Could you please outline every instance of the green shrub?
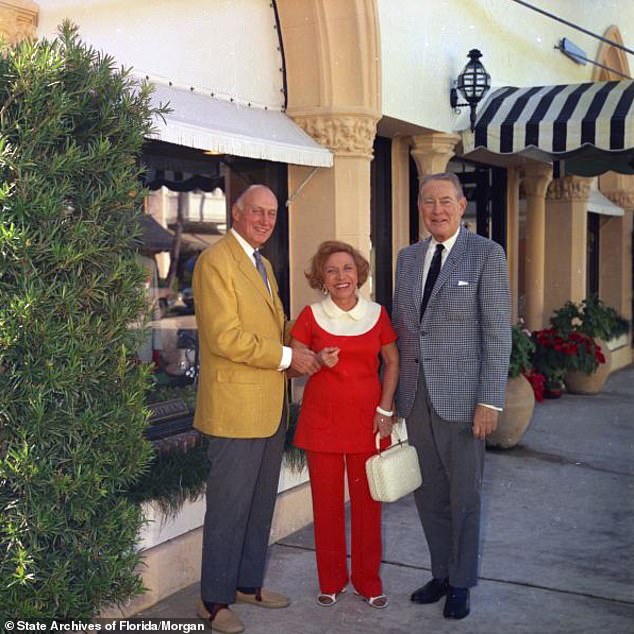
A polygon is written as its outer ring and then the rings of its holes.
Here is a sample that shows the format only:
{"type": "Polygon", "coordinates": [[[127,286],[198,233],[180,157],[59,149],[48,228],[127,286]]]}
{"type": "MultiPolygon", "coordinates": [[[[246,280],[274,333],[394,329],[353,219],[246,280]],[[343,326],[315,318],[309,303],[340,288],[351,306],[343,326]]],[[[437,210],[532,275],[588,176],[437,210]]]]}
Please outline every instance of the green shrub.
{"type": "Polygon", "coordinates": [[[207,456],[208,438],[194,430],[186,433],[156,442],[154,454],[149,469],[130,492],[131,499],[138,503],[151,501],[161,512],[165,518],[174,518],[181,509],[185,501],[195,501],[204,493],[209,467],[207,456]]]}
{"type": "Polygon", "coordinates": [[[528,373],[532,368],[531,357],[535,350],[535,346],[529,333],[523,329],[521,325],[517,324],[512,326],[512,347],[509,365],[508,376],[515,379],[524,373],[528,373]]]}
{"type": "Polygon", "coordinates": [[[0,580],[0,612],[3,616],[78,618],[93,616],[104,604],[123,601],[143,589],[135,570],[139,560],[135,545],[142,518],[140,508],[128,499],[128,490],[146,469],[151,446],[142,438],[146,420],[144,400],[148,379],[146,370],[133,361],[139,332],[129,326],[142,318],[146,303],[140,290],[145,274],[135,260],[141,209],[138,156],[156,110],[149,108],[150,87],[137,84],[124,69],[116,69],[113,59],[82,44],[73,26],[65,23],[55,40],[28,41],[0,51],[0,340],[0,497],[0,580]]]}
{"type": "Polygon", "coordinates": [[[306,467],[306,459],[304,450],[294,446],[293,440],[299,417],[301,407],[301,403],[295,402],[291,402],[289,406],[288,419],[288,426],[285,439],[284,454],[285,461],[292,472],[299,473],[306,467]]]}
{"type": "Polygon", "coordinates": [[[594,294],[578,303],[567,301],[562,308],[556,310],[550,320],[551,325],[559,332],[565,335],[573,331],[578,331],[590,337],[602,339],[606,341],[629,331],[629,323],[613,308],[607,305],[594,294]]]}

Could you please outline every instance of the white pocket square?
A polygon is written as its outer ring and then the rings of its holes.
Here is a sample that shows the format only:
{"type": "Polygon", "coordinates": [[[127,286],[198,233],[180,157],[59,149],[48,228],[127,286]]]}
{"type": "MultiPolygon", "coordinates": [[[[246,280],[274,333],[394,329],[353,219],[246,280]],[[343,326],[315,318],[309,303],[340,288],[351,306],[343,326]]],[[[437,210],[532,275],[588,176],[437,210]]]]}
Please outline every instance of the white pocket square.
{"type": "Polygon", "coordinates": [[[458,282],[458,286],[467,286],[470,284],[468,283],[470,282],[466,281],[459,280],[458,282]]]}

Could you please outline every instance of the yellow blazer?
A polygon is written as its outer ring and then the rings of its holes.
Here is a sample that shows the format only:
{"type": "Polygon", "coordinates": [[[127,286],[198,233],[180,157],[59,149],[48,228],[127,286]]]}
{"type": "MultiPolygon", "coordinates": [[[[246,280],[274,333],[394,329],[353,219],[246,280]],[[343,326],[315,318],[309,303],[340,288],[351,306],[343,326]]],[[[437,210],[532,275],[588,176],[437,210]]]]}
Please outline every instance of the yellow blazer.
{"type": "Polygon", "coordinates": [[[272,436],[279,426],[285,395],[285,373],[277,370],[281,361],[285,332],[285,318],[274,274],[270,263],[264,259],[272,295],[268,291],[253,263],[230,232],[198,257],[193,276],[193,286],[200,351],[200,369],[194,427],[203,433],[227,438],[260,438],[272,436]]]}

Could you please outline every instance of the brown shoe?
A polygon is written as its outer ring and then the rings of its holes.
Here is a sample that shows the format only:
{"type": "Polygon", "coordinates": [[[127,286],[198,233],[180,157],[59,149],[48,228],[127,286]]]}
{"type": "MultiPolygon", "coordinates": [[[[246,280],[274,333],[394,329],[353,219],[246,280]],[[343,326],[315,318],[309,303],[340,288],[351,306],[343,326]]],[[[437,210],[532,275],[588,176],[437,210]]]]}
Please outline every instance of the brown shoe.
{"type": "Polygon", "coordinates": [[[260,587],[254,594],[249,594],[238,591],[236,591],[236,602],[246,603],[267,608],[284,608],[290,606],[290,600],[285,596],[279,593],[269,590],[260,587]]]}
{"type": "Polygon", "coordinates": [[[222,607],[216,611],[213,617],[201,600],[198,605],[197,612],[198,616],[205,621],[207,625],[211,627],[212,631],[220,632],[222,634],[239,634],[245,630],[244,625],[236,613],[232,611],[229,607],[222,607]]]}

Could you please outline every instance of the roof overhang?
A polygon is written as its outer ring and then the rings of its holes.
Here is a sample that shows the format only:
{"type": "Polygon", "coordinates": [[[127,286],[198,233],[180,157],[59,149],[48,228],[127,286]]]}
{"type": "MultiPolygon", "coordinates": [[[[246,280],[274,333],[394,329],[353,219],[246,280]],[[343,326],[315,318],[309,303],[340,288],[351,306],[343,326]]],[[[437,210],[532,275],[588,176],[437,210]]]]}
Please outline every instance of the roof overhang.
{"type": "Polygon", "coordinates": [[[515,87],[500,88],[491,94],[481,108],[473,131],[462,131],[465,156],[476,152],[481,157],[486,154],[498,156],[520,156],[539,161],[565,160],[565,172],[589,177],[611,170],[626,174],[634,174],[634,79],[578,84],[519,88],[515,87]]]}
{"type": "Polygon", "coordinates": [[[157,117],[153,139],[198,149],[214,154],[224,154],[313,167],[331,167],[333,163],[332,153],[317,143],[284,113],[275,109],[221,100],[205,93],[173,86],[155,84],[152,100],[152,106],[169,104],[171,111],[162,117],[157,117]]]}

